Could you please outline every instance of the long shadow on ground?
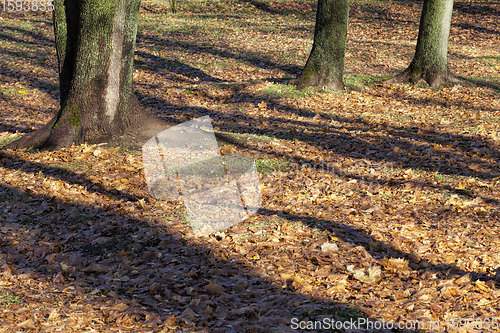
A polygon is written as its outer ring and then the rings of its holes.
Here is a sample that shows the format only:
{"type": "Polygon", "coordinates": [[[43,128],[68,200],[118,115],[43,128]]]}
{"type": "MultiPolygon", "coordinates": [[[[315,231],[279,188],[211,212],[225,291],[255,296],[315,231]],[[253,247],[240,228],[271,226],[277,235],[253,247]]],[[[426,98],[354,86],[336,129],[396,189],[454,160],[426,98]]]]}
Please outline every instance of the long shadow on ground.
{"type": "Polygon", "coordinates": [[[138,34],[137,39],[139,46],[142,42],[147,45],[150,44],[161,45],[162,47],[169,48],[186,50],[190,52],[199,53],[203,53],[224,58],[235,59],[243,62],[247,62],[257,67],[264,69],[279,69],[288,74],[292,75],[296,75],[301,72],[302,68],[298,66],[277,63],[262,56],[250,55],[242,51],[232,49],[228,47],[221,49],[214,46],[209,46],[192,42],[170,39],[159,36],[146,36],[142,34],[138,34]]]}
{"type": "MultiPolygon", "coordinates": [[[[314,310],[322,309],[333,318],[344,320],[363,314],[347,305],[311,298],[283,287],[279,282],[264,278],[253,268],[245,264],[236,256],[226,259],[219,249],[206,247],[184,239],[182,234],[167,227],[100,208],[96,205],[69,203],[51,196],[30,193],[17,188],[0,186],[0,210],[4,213],[0,219],[0,231],[3,235],[0,250],[4,255],[1,262],[15,268],[13,274],[25,274],[46,277],[45,281],[58,280],[62,289],[70,285],[81,291],[82,299],[91,298],[97,292],[103,296],[100,304],[117,299],[130,305],[130,309],[142,310],[142,315],[133,317],[136,325],[154,325],[147,320],[155,319],[154,323],[162,323],[170,314],[179,315],[188,308],[194,312],[192,323],[183,325],[191,330],[205,328],[213,332],[288,331],[287,325],[293,317],[308,318],[314,310]],[[206,288],[210,281],[226,289],[222,293],[206,288]],[[22,238],[15,242],[11,235],[17,234],[22,238]],[[144,317],[144,311],[150,315],[144,317]]],[[[80,176],[58,168],[44,167],[41,171],[48,176],[75,181],[80,176]]],[[[40,171],[37,164],[20,166],[8,157],[3,157],[0,165],[34,173],[40,171]]],[[[97,189],[99,193],[108,197],[126,202],[130,198],[97,189]]],[[[113,330],[113,318],[109,324],[113,330]]]]}
{"type": "MultiPolygon", "coordinates": [[[[180,110],[186,120],[195,116],[208,115],[212,117],[217,125],[226,130],[237,133],[249,133],[290,140],[296,139],[340,155],[355,158],[362,158],[374,161],[394,162],[404,168],[414,168],[447,174],[492,179],[500,176],[500,151],[497,145],[487,139],[442,132],[424,128],[395,126],[384,124],[372,124],[360,118],[350,118],[324,113],[318,114],[328,120],[333,120],[341,124],[324,128],[305,121],[289,120],[284,117],[267,117],[266,121],[270,124],[265,129],[261,126],[262,120],[244,114],[232,115],[225,115],[203,107],[194,107],[178,105],[172,105],[160,97],[147,97],[147,103],[153,107],[163,104],[167,110],[180,110]],[[444,145],[452,144],[454,149],[442,150],[433,149],[434,144],[444,145]],[[489,158],[482,156],[482,151],[488,151],[489,158]]],[[[258,96],[241,93],[240,98],[253,101],[256,105],[265,100],[269,106],[282,112],[311,118],[317,114],[308,110],[294,108],[284,104],[276,103],[273,98],[266,96],[258,96]]],[[[173,120],[168,114],[159,116],[167,120],[173,120]]],[[[140,99],[146,97],[139,94],[140,99]]],[[[430,103],[422,101],[418,103],[430,103]]]]}

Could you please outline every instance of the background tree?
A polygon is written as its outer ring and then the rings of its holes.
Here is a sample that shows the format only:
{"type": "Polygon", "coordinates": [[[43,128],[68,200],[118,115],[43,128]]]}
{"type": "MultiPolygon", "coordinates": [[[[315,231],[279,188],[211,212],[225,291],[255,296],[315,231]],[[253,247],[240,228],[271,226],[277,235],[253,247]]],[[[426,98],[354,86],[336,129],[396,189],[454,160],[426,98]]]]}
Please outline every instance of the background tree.
{"type": "Polygon", "coordinates": [[[133,62],[139,12],[140,0],[54,0],[54,19],[55,39],[59,69],[60,109],[55,117],[41,129],[10,144],[9,148],[31,147],[36,148],[56,148],[86,142],[90,143],[109,142],[125,143],[132,145],[143,138],[153,134],[162,123],[142,109],[132,89],[133,62]]]}
{"type": "Polygon", "coordinates": [[[313,46],[311,52],[304,68],[297,80],[297,88],[302,89],[309,86],[339,90],[344,88],[343,80],[344,64],[346,46],[349,8],[348,0],[318,0],[318,6],[316,18],[313,46]]]}
{"type": "Polygon", "coordinates": [[[406,82],[415,83],[423,79],[431,86],[437,86],[460,81],[449,72],[447,57],[448,44],[453,6],[453,0],[424,0],[420,22],[418,38],[414,58],[407,69],[389,81],[392,82],[406,82]]]}

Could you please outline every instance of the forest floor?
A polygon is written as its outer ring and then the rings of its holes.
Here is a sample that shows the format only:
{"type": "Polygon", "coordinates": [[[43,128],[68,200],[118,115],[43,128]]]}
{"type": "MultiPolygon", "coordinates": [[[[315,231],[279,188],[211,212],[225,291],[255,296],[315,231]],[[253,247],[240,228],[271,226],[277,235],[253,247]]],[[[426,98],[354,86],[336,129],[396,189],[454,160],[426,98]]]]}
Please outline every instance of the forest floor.
{"type": "MultiPolygon", "coordinates": [[[[291,84],[306,60],[312,44],[316,2],[281,0],[187,0],[178,3],[178,13],[171,14],[167,1],[145,0],[142,4],[136,56],[135,89],[141,102],[159,117],[174,124],[209,114],[217,131],[242,134],[242,140],[223,145],[222,153],[244,153],[256,161],[262,186],[262,207],[257,214],[233,227],[207,237],[193,236],[182,202],[155,200],[148,192],[140,152],[102,146],[77,146],[52,152],[0,151],[0,332],[119,332],[291,332],[295,320],[347,321],[358,318],[406,324],[409,329],[421,320],[421,331],[484,332],[500,327],[500,101],[499,2],[455,1],[448,60],[454,73],[477,83],[474,87],[459,86],[431,89],[422,84],[415,86],[382,83],[410,63],[417,37],[420,1],[354,0],[351,7],[345,79],[349,90],[341,93],[297,92],[291,84]],[[464,325],[475,319],[476,329],[464,325]]],[[[50,13],[1,13],[0,18],[0,146],[42,126],[58,110],[57,71],[50,13]]]]}

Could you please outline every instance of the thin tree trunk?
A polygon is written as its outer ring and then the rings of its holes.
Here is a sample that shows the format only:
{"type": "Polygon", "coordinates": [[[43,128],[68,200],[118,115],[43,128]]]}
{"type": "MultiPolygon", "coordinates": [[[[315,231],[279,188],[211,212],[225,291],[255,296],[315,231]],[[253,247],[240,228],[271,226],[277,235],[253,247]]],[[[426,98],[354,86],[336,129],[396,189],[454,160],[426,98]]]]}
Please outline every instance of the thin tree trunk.
{"type": "Polygon", "coordinates": [[[109,142],[125,135],[130,130],[137,132],[145,123],[155,122],[152,117],[142,110],[132,90],[133,61],[137,28],[140,0],[54,0],[54,23],[56,46],[59,68],[60,92],[60,109],[57,115],[42,129],[11,144],[9,148],[31,147],[40,148],[57,148],[85,142],[92,143],[109,142]]]}
{"type": "Polygon", "coordinates": [[[318,7],[317,11],[313,46],[311,52],[304,68],[297,80],[297,88],[302,89],[309,86],[327,89],[339,90],[344,88],[343,79],[347,34],[349,5],[347,0],[318,0],[318,7]]]}
{"type": "Polygon", "coordinates": [[[424,0],[415,54],[411,63],[407,69],[389,81],[392,82],[405,82],[416,83],[421,80],[425,81],[431,86],[445,85],[449,83],[459,81],[449,71],[447,58],[448,44],[453,6],[453,0],[424,0]]]}

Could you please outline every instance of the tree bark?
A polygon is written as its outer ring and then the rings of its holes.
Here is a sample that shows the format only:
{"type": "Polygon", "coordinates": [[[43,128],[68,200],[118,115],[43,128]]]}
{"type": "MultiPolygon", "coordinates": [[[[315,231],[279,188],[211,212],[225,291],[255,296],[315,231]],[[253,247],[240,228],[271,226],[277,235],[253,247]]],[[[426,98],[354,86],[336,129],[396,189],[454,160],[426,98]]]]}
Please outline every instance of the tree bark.
{"type": "Polygon", "coordinates": [[[414,58],[407,69],[389,81],[392,82],[405,82],[416,83],[421,80],[426,81],[431,87],[458,82],[458,79],[449,71],[447,58],[448,44],[453,6],[453,0],[424,0],[417,43],[414,58]]]}
{"type": "Polygon", "coordinates": [[[347,34],[349,5],[347,0],[318,0],[318,4],[313,45],[311,52],[304,68],[297,80],[297,88],[302,89],[309,86],[324,89],[340,90],[344,88],[343,79],[347,34]]]}
{"type": "Polygon", "coordinates": [[[54,0],[54,24],[57,55],[59,67],[60,109],[55,117],[41,129],[7,146],[9,148],[57,148],[73,144],[109,142],[128,136],[132,139],[145,129],[145,125],[158,124],[154,117],[147,114],[140,106],[132,90],[133,61],[139,12],[140,0],[54,0]]]}

